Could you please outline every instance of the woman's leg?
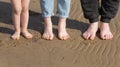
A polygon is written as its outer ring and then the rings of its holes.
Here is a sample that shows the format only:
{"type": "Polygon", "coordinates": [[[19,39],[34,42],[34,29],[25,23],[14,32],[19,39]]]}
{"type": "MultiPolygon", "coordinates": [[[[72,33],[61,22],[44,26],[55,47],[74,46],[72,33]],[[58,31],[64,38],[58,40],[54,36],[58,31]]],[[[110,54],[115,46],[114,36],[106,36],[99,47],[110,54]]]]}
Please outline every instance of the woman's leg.
{"type": "Polygon", "coordinates": [[[102,0],[100,14],[101,12],[101,21],[100,30],[100,34],[101,38],[106,40],[107,39],[112,39],[113,37],[113,35],[110,30],[109,24],[111,19],[114,18],[118,10],[120,0],[102,0]]]}
{"type": "Polygon", "coordinates": [[[52,24],[51,17],[53,14],[54,4],[54,0],[42,0],[40,1],[41,5],[42,15],[44,19],[44,28],[45,26],[44,32],[42,37],[45,39],[49,40],[53,40],[54,36],[52,28],[52,24]]]}
{"type": "Polygon", "coordinates": [[[64,40],[68,40],[66,39],[70,38],[70,36],[67,32],[66,27],[66,18],[61,18],[60,16],[58,26],[58,35],[59,39],[64,40]]]}
{"type": "Polygon", "coordinates": [[[21,3],[22,3],[22,7],[21,18],[21,31],[23,36],[28,39],[33,37],[31,33],[29,33],[27,27],[28,29],[29,16],[29,4],[30,0],[22,0],[21,3]]]}
{"type": "Polygon", "coordinates": [[[83,11],[85,18],[89,19],[90,24],[91,23],[87,30],[83,33],[83,37],[86,39],[89,39],[94,40],[94,39],[96,35],[96,33],[98,29],[98,24],[99,18],[98,20],[99,14],[99,9],[98,11],[99,5],[99,4],[98,0],[81,0],[81,3],[83,11]]]}
{"type": "Polygon", "coordinates": [[[58,9],[57,13],[59,17],[58,30],[58,37],[62,40],[67,40],[69,37],[70,39],[70,37],[66,30],[66,18],[68,18],[70,10],[70,4],[71,0],[58,0],[58,9]]]}
{"type": "Polygon", "coordinates": [[[21,6],[21,0],[11,0],[13,10],[12,13],[12,17],[14,25],[15,31],[15,33],[10,37],[15,40],[19,40],[20,36],[20,16],[22,7],[21,6]]]}

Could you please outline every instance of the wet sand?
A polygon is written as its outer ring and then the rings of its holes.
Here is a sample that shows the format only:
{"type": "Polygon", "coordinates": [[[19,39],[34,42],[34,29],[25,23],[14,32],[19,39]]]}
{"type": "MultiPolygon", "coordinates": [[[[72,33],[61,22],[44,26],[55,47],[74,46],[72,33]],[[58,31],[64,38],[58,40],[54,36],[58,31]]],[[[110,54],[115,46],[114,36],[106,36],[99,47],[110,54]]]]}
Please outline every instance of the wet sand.
{"type": "Polygon", "coordinates": [[[28,40],[21,36],[20,40],[19,41],[15,41],[9,38],[14,31],[13,30],[13,26],[11,18],[11,6],[9,2],[9,0],[0,0],[0,67],[120,67],[120,22],[120,9],[118,12],[116,17],[110,22],[111,29],[114,35],[114,38],[111,40],[101,40],[98,35],[95,40],[92,41],[88,40],[84,40],[81,36],[81,35],[89,25],[88,20],[87,21],[84,17],[81,9],[79,0],[72,0],[71,7],[70,17],[67,22],[67,29],[71,37],[70,39],[66,41],[62,41],[58,39],[57,34],[57,18],[55,17],[52,18],[53,20],[54,29],[55,37],[53,41],[48,41],[41,38],[41,34],[43,33],[43,23],[41,15],[41,12],[39,4],[39,0],[31,0],[30,9],[30,13],[29,30],[34,36],[34,38],[28,40]]]}

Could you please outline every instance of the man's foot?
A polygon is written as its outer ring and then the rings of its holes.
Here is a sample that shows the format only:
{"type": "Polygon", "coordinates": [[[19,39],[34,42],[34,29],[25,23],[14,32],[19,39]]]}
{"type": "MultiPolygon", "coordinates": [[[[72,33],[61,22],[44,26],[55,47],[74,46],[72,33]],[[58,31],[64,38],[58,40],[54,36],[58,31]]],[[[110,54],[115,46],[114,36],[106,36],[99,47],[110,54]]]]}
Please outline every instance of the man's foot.
{"type": "Polygon", "coordinates": [[[14,40],[19,40],[20,38],[20,32],[16,32],[10,37],[14,40]]]}
{"type": "Polygon", "coordinates": [[[112,39],[113,37],[113,35],[110,30],[109,23],[107,23],[101,22],[100,27],[100,35],[103,40],[112,39]]]}
{"type": "Polygon", "coordinates": [[[27,31],[25,31],[23,32],[22,30],[22,34],[25,38],[29,39],[33,38],[33,35],[27,31]]]}
{"type": "Polygon", "coordinates": [[[66,28],[66,20],[61,20],[60,22],[59,20],[58,29],[58,35],[59,39],[64,40],[66,40],[70,38],[70,35],[67,33],[66,28]]]}
{"type": "Polygon", "coordinates": [[[98,29],[98,22],[93,22],[95,23],[91,23],[88,29],[86,29],[88,30],[83,33],[83,38],[87,40],[90,39],[90,40],[94,40],[96,36],[96,33],[98,29]]]}

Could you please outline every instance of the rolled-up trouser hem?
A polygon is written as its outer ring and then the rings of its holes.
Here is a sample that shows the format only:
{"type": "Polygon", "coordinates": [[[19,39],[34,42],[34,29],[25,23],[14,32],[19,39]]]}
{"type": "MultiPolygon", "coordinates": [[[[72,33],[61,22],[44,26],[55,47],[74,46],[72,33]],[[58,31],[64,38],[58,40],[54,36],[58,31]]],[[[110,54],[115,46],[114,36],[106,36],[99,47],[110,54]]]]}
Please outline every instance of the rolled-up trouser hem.
{"type": "MultiPolygon", "coordinates": [[[[51,17],[55,15],[42,15],[43,18],[51,17]]],[[[68,18],[69,16],[57,15],[58,17],[63,18],[68,18]]]]}
{"type": "Polygon", "coordinates": [[[60,15],[58,14],[57,16],[61,18],[68,18],[70,16],[66,16],[60,15]]]}
{"type": "Polygon", "coordinates": [[[51,15],[47,15],[47,16],[42,15],[43,18],[51,17],[51,15]]]}
{"type": "Polygon", "coordinates": [[[100,20],[97,18],[93,19],[89,19],[90,24],[91,23],[98,22],[100,20]]]}
{"type": "Polygon", "coordinates": [[[101,17],[100,21],[106,23],[110,23],[111,19],[112,18],[101,17]]]}
{"type": "Polygon", "coordinates": [[[50,14],[44,14],[46,13],[42,14],[42,17],[46,17],[44,18],[54,16],[54,13],[50,14]]]}

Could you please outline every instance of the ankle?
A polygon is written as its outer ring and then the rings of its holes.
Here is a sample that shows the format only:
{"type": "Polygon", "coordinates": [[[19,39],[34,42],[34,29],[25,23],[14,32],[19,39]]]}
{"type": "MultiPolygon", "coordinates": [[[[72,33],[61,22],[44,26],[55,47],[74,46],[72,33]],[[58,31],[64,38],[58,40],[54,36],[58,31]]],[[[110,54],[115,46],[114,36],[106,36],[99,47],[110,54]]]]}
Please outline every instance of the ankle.
{"type": "Polygon", "coordinates": [[[109,23],[104,22],[100,22],[101,25],[109,25],[109,23]]]}
{"type": "Polygon", "coordinates": [[[24,33],[29,32],[27,31],[29,30],[25,29],[20,32],[24,33]]]}

